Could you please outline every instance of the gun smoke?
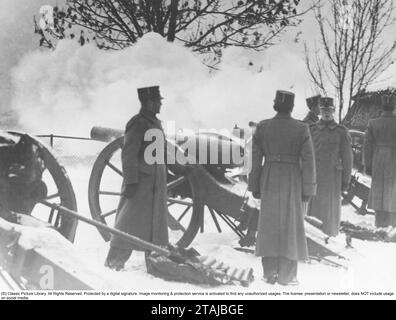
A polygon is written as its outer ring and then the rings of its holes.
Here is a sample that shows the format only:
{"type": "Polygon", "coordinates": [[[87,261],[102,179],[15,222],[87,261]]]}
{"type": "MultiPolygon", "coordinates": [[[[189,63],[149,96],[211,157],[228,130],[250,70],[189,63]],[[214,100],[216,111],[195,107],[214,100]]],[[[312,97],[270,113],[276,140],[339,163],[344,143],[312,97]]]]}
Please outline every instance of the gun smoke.
{"type": "Polygon", "coordinates": [[[62,40],[54,51],[36,50],[26,54],[12,72],[14,95],[12,106],[19,116],[19,122],[23,129],[35,133],[87,134],[92,126],[97,125],[119,128],[123,128],[126,122],[140,107],[135,88],[156,84],[160,85],[163,96],[165,97],[161,119],[175,121],[178,128],[230,128],[235,124],[246,127],[249,121],[265,118],[273,115],[272,102],[275,90],[281,88],[297,92],[296,114],[300,116],[305,112],[305,90],[304,85],[309,82],[301,80],[304,64],[297,55],[284,51],[280,57],[281,46],[260,53],[246,54],[237,49],[226,49],[219,71],[211,72],[201,62],[198,56],[179,44],[169,43],[157,34],[151,33],[144,36],[136,45],[122,51],[109,52],[99,50],[93,45],[80,46],[73,41],[62,40]]]}

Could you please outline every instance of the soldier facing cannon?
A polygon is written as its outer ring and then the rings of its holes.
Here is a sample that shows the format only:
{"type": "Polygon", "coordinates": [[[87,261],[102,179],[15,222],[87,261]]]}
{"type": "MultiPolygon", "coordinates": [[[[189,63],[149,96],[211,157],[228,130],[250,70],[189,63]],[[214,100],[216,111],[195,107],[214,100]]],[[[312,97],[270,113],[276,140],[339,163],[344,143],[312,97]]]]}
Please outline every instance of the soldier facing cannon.
{"type": "Polygon", "coordinates": [[[262,257],[265,281],[273,284],[277,282],[284,285],[297,283],[297,261],[307,260],[308,253],[304,227],[304,208],[303,203],[316,194],[316,176],[312,140],[307,126],[291,117],[291,112],[294,106],[294,94],[289,92],[277,91],[274,103],[274,108],[278,113],[273,119],[263,120],[258,124],[253,138],[252,163],[252,170],[249,176],[249,189],[255,198],[261,198],[261,207],[259,221],[256,254],[262,257]]]}
{"type": "MultiPolygon", "coordinates": [[[[122,191],[116,219],[116,228],[157,245],[168,246],[168,234],[166,184],[166,169],[164,156],[165,144],[164,133],[160,122],[156,116],[160,111],[162,97],[158,86],[138,89],[138,94],[141,105],[141,111],[131,119],[126,126],[124,142],[122,152],[122,164],[123,180],[122,191]],[[158,163],[148,164],[145,151],[148,143],[145,139],[145,134],[152,129],[162,132],[162,158],[158,163]]],[[[106,262],[106,266],[119,270],[123,268],[125,263],[132,253],[132,249],[141,250],[138,246],[134,247],[121,238],[114,236],[111,241],[110,250],[106,262]]]]}

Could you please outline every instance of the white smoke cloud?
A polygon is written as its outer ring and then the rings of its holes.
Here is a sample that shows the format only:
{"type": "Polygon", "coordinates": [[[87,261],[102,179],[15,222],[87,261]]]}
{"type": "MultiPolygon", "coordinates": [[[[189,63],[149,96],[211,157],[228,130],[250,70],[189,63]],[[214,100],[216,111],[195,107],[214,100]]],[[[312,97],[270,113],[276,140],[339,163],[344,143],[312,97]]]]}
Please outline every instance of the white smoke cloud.
{"type": "Polygon", "coordinates": [[[1,0],[0,3],[0,88],[0,114],[4,111],[10,110],[10,103],[13,92],[10,75],[10,71],[18,62],[20,58],[28,52],[38,47],[39,39],[34,33],[33,15],[38,15],[41,6],[49,4],[63,3],[63,0],[1,0]]]}
{"type": "Polygon", "coordinates": [[[149,33],[135,45],[122,51],[112,52],[99,50],[94,46],[87,45],[82,47],[75,42],[66,40],[59,43],[55,51],[34,51],[25,55],[13,71],[13,80],[15,91],[13,107],[18,113],[20,122],[25,130],[36,133],[87,134],[92,126],[96,125],[123,128],[128,118],[140,109],[135,88],[159,84],[165,99],[160,119],[176,121],[176,127],[191,128],[230,128],[235,124],[246,127],[249,120],[258,121],[273,114],[272,103],[276,88],[294,91],[297,95],[295,115],[301,117],[306,111],[304,102],[308,81],[305,77],[305,66],[299,55],[292,52],[287,44],[274,47],[262,53],[250,53],[236,49],[226,50],[219,72],[211,72],[201,63],[200,59],[183,46],[168,42],[157,34],[149,33]]]}

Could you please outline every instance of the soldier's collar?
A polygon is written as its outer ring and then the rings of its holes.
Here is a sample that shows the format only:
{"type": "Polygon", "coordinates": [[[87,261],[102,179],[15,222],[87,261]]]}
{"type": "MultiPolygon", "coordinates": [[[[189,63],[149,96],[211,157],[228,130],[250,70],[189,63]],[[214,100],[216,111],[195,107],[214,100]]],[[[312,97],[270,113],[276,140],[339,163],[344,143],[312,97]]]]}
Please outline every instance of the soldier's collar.
{"type": "Polygon", "coordinates": [[[319,124],[317,124],[320,130],[322,130],[327,127],[332,130],[333,130],[339,125],[334,121],[336,120],[329,121],[325,121],[321,119],[318,123],[319,124]]]}
{"type": "Polygon", "coordinates": [[[275,115],[274,119],[289,119],[291,118],[291,114],[289,113],[285,113],[279,112],[275,115]]]}
{"type": "Polygon", "coordinates": [[[160,121],[153,112],[149,111],[145,109],[141,109],[140,112],[141,115],[145,118],[150,121],[156,122],[160,122],[160,121]]]}

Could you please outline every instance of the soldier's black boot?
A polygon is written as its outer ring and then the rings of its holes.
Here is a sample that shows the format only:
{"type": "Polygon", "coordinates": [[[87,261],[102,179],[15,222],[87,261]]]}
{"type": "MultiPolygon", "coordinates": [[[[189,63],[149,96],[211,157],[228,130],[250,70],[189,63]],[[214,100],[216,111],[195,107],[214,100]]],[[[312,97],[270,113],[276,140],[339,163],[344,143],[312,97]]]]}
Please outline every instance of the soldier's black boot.
{"type": "Polygon", "coordinates": [[[105,262],[105,266],[109,268],[114,270],[119,271],[123,269],[125,264],[130,257],[132,253],[132,251],[133,250],[114,247],[110,247],[110,249],[107,257],[105,262]]]}
{"type": "Polygon", "coordinates": [[[277,280],[278,283],[282,285],[298,285],[299,283],[297,279],[297,268],[298,264],[297,261],[288,259],[284,257],[280,257],[279,260],[279,276],[277,280]]]}
{"type": "Polygon", "coordinates": [[[277,282],[278,276],[278,258],[276,257],[262,257],[263,274],[263,280],[268,283],[273,285],[277,282]]]}

